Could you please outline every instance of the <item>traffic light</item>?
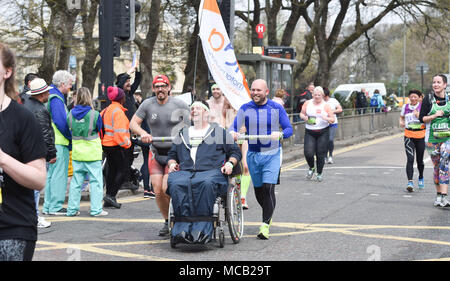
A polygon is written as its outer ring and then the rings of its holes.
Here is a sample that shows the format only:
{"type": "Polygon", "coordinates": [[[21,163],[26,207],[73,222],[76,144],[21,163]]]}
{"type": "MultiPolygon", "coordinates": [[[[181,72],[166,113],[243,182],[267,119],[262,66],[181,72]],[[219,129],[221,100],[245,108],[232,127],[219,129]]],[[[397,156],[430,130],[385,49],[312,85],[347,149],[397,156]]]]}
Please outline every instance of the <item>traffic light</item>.
{"type": "Polygon", "coordinates": [[[134,0],[114,0],[114,15],[113,19],[114,29],[114,37],[118,38],[123,41],[133,41],[135,36],[135,14],[139,12],[141,7],[140,3],[134,0]]]}

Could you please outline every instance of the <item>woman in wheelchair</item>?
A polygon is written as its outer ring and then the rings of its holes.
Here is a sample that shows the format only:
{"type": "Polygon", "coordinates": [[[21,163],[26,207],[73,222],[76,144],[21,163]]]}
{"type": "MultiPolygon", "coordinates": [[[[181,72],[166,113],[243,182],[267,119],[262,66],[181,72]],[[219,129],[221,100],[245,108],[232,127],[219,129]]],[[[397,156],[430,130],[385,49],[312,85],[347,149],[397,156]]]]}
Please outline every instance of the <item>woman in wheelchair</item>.
{"type": "Polygon", "coordinates": [[[203,244],[209,242],[213,236],[214,230],[211,219],[216,198],[227,193],[228,185],[228,175],[232,175],[233,167],[238,165],[241,158],[240,149],[228,132],[216,123],[209,123],[209,108],[207,103],[203,101],[196,101],[191,106],[191,119],[194,124],[179,131],[173,142],[172,147],[168,154],[169,173],[167,194],[171,197],[174,216],[183,219],[175,221],[171,233],[173,239],[178,243],[199,243],[203,244]]]}

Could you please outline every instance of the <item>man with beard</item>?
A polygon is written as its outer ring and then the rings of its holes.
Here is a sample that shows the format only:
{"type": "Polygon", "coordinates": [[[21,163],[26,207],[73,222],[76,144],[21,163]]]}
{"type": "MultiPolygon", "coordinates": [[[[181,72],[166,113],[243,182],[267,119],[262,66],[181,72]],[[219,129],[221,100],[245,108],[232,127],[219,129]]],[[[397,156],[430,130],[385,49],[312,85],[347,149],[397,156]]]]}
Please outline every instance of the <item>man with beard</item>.
{"type": "Polygon", "coordinates": [[[271,140],[249,140],[249,149],[247,155],[247,162],[257,201],[262,208],[262,213],[263,217],[261,226],[257,237],[260,239],[269,239],[269,230],[276,203],[275,192],[275,185],[278,184],[281,165],[281,139],[289,138],[293,134],[293,130],[286,112],[282,105],[268,99],[269,91],[266,81],[262,79],[257,79],[252,83],[251,90],[251,101],[241,106],[233,123],[229,130],[236,142],[240,135],[239,131],[243,125],[249,135],[271,135],[271,140]]]}
{"type": "MultiPolygon", "coordinates": [[[[186,126],[190,126],[190,111],[188,105],[183,101],[170,96],[171,85],[166,75],[158,75],[153,79],[152,88],[155,96],[144,101],[131,119],[130,126],[131,131],[140,136],[143,143],[152,143],[152,137],[160,137],[175,136],[179,130],[186,126]],[[141,126],[144,119],[150,129],[151,134],[147,133],[141,126]]],[[[149,154],[149,171],[151,180],[156,196],[156,202],[165,220],[164,226],[159,233],[160,236],[165,236],[169,234],[168,223],[168,214],[170,199],[166,194],[168,173],[167,158],[168,153],[173,143],[167,140],[167,142],[155,143],[152,144],[152,150],[149,154]]]]}

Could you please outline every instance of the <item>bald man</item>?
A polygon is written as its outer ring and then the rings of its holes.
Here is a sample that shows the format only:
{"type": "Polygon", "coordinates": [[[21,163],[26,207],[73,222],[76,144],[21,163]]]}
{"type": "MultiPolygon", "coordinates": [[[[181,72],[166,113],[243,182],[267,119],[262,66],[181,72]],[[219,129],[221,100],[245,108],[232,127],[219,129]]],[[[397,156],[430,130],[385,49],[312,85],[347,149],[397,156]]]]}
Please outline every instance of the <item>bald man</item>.
{"type": "Polygon", "coordinates": [[[249,140],[249,149],[247,155],[247,162],[254,188],[256,198],[259,204],[262,208],[262,223],[257,237],[261,239],[269,239],[269,230],[276,203],[275,194],[275,185],[279,183],[279,175],[281,164],[281,138],[287,139],[292,135],[293,131],[289,118],[283,106],[269,99],[268,100],[269,90],[266,81],[262,79],[256,79],[251,86],[251,101],[241,106],[230,130],[231,135],[237,140],[240,128],[245,124],[246,132],[250,135],[270,135],[272,140],[249,140]],[[280,126],[282,130],[280,133],[280,126]]]}

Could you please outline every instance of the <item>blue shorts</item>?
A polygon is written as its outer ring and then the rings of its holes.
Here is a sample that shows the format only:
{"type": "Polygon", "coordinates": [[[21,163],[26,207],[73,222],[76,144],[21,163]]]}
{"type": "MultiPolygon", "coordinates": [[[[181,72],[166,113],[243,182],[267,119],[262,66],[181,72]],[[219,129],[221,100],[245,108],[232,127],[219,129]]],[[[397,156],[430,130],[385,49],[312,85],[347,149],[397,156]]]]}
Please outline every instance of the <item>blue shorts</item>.
{"type": "Polygon", "coordinates": [[[273,184],[277,184],[281,165],[281,152],[280,148],[276,149],[262,152],[258,152],[248,151],[247,156],[247,161],[250,174],[254,187],[262,187],[263,183],[273,184]]]}

